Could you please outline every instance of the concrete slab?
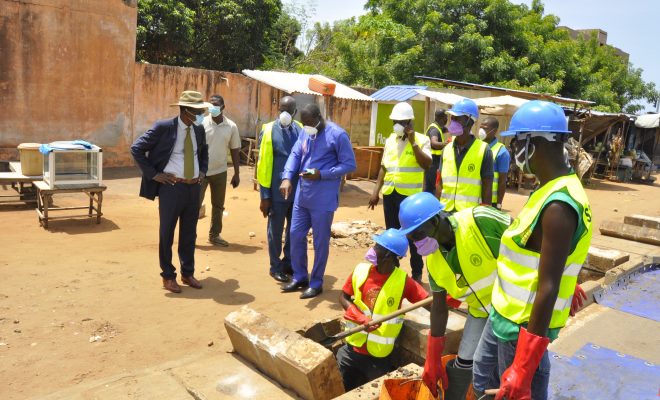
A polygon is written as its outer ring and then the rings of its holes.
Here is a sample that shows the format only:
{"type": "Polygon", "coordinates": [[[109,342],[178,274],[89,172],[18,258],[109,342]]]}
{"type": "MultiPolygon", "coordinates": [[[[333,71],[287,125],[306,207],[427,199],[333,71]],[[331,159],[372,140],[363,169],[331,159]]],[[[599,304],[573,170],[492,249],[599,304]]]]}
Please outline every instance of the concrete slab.
{"type": "Polygon", "coordinates": [[[194,362],[173,368],[168,371],[189,393],[193,393],[199,399],[213,400],[238,399],[244,400],[259,399],[269,399],[278,400],[299,398],[291,391],[285,389],[274,381],[268,378],[255,369],[249,366],[247,361],[234,354],[228,353],[222,353],[215,356],[204,358],[194,362]]]}
{"type": "Polygon", "coordinates": [[[658,229],[649,228],[631,225],[615,221],[603,221],[600,225],[599,230],[601,234],[622,238],[639,242],[655,245],[660,245],[660,230],[658,229]]]}
{"type": "Polygon", "coordinates": [[[342,379],[334,357],[330,351],[319,344],[303,337],[298,333],[287,330],[268,317],[245,306],[240,309],[229,314],[225,319],[225,327],[235,351],[264,373],[283,386],[291,389],[304,399],[315,400],[331,399],[344,392],[342,379]]]}
{"type": "Polygon", "coordinates": [[[660,229],[660,217],[646,216],[648,215],[633,214],[635,215],[624,216],[624,223],[626,224],[633,225],[650,228],[656,229],[660,229]]]}
{"type": "Polygon", "coordinates": [[[572,356],[576,351],[589,342],[646,360],[656,364],[660,363],[660,323],[652,320],[636,316],[596,304],[592,304],[578,313],[575,317],[569,318],[567,325],[561,331],[558,339],[549,345],[549,349],[564,356],[572,356]]]}
{"type": "MultiPolygon", "coordinates": [[[[426,310],[422,308],[413,311],[407,314],[404,321],[404,326],[398,340],[398,345],[408,351],[424,359],[426,358],[427,338],[430,327],[430,313],[426,310]]],[[[456,354],[461,339],[466,317],[450,311],[447,324],[446,335],[445,354],[456,354]]]]}
{"type": "Polygon", "coordinates": [[[620,265],[629,260],[630,256],[628,253],[613,249],[607,249],[591,246],[589,249],[586,262],[590,267],[598,270],[604,272],[617,266],[620,265]]]}
{"type": "Polygon", "coordinates": [[[403,378],[408,379],[420,379],[423,371],[423,367],[413,364],[408,364],[384,376],[359,387],[336,398],[336,400],[377,400],[379,397],[382,385],[385,379],[399,379],[403,378]]]}
{"type": "Polygon", "coordinates": [[[608,248],[617,250],[628,253],[632,255],[635,254],[648,257],[660,257],[660,247],[654,245],[642,243],[624,239],[597,234],[595,233],[592,239],[591,245],[601,248],[608,248]]]}

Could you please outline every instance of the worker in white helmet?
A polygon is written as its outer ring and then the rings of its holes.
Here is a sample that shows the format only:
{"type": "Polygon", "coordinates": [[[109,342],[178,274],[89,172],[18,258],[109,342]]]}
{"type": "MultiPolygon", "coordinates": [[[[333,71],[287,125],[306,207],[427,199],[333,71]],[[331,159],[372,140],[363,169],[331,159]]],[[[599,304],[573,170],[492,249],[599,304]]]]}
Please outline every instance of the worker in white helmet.
{"type": "MultiPolygon", "coordinates": [[[[415,132],[413,122],[415,117],[411,105],[404,102],[395,105],[390,115],[393,125],[393,132],[386,141],[376,186],[369,201],[369,208],[373,210],[379,201],[379,193],[383,194],[383,205],[386,229],[392,228],[399,229],[400,225],[398,217],[400,204],[405,198],[416,193],[422,192],[424,184],[424,173],[430,166],[432,161],[429,137],[421,133],[415,132]]],[[[417,252],[413,243],[409,241],[411,254],[410,260],[413,279],[420,282],[422,278],[423,260],[417,252]]]]}

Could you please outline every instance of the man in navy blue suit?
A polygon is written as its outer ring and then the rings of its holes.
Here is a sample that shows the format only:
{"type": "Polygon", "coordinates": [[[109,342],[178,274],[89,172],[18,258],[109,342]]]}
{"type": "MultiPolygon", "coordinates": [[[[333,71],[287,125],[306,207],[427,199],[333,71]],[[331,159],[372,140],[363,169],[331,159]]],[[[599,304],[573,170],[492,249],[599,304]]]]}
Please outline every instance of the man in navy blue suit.
{"type": "Polygon", "coordinates": [[[179,107],[180,111],[178,117],[158,121],[147,131],[136,140],[131,147],[131,152],[142,173],[140,196],[152,200],[159,196],[159,259],[164,289],[180,294],[181,289],[176,280],[176,269],[172,263],[172,248],[176,224],[180,223],[179,230],[178,251],[181,267],[181,282],[197,289],[202,289],[201,283],[194,277],[194,255],[197,223],[199,211],[200,181],[206,174],[208,166],[208,148],[206,142],[205,131],[202,125],[204,112],[212,105],[203,101],[201,93],[193,91],[184,91],[177,103],[171,105],[179,107]]]}

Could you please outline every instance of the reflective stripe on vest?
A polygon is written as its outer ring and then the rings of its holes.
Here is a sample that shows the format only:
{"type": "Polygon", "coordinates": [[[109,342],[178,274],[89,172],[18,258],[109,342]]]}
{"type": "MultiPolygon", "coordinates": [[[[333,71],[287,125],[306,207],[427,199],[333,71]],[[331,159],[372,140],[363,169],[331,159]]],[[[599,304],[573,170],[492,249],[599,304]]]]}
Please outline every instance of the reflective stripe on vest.
{"type": "Polygon", "coordinates": [[[543,210],[543,206],[548,197],[557,191],[564,191],[578,204],[582,207],[581,223],[584,224],[584,231],[573,251],[568,255],[560,282],[557,299],[554,305],[549,328],[560,328],[564,326],[568,317],[578,274],[587,256],[592,233],[591,213],[587,197],[579,179],[574,173],[556,179],[547,183],[531,195],[525,206],[511,226],[503,233],[498,260],[498,278],[493,289],[492,302],[499,314],[516,323],[521,324],[529,321],[538,285],[538,271],[540,260],[540,254],[523,247],[533,231],[533,227],[543,210]]]}
{"type": "MultiPolygon", "coordinates": [[[[440,138],[440,142],[444,142],[445,140],[444,135],[442,130],[438,124],[434,122],[432,123],[431,123],[427,129],[426,134],[430,141],[429,131],[431,128],[435,128],[439,131],[440,135],[439,140],[440,138]]],[[[442,155],[443,150],[442,149],[438,150],[436,150],[431,147],[431,153],[434,155],[438,156],[442,155]]]]}
{"type": "MultiPolygon", "coordinates": [[[[387,140],[385,145],[382,163],[386,170],[381,191],[382,195],[389,195],[396,189],[401,194],[407,196],[423,191],[424,175],[424,171],[418,163],[415,157],[413,148],[407,140],[403,151],[400,157],[398,155],[398,143],[399,139],[396,134],[392,134],[387,140]]],[[[427,136],[415,132],[415,141],[421,147],[429,140],[427,136]]]]}
{"type": "MultiPolygon", "coordinates": [[[[361,288],[364,284],[372,267],[369,263],[360,263],[354,270],[352,278],[352,284],[354,295],[354,303],[365,315],[375,318],[397,311],[401,303],[407,276],[403,270],[395,268],[386,281],[380,291],[374,305],[373,314],[362,300],[361,288]]],[[[396,340],[403,325],[404,316],[403,315],[382,323],[379,328],[371,332],[359,332],[349,336],[346,341],[350,346],[361,347],[367,342],[367,350],[371,356],[382,358],[389,355],[392,351],[396,340]]],[[[346,320],[346,329],[357,326],[354,322],[346,320]]]]}
{"type": "Polygon", "coordinates": [[[475,139],[461,163],[460,167],[457,171],[454,150],[454,141],[448,144],[443,152],[442,171],[442,192],[440,200],[444,205],[446,212],[459,211],[479,205],[481,202],[481,168],[484,154],[488,146],[485,142],[475,139]]]}
{"type": "Polygon", "coordinates": [[[493,179],[492,200],[492,204],[496,204],[498,200],[498,191],[499,173],[495,169],[495,163],[497,156],[501,150],[504,146],[501,142],[496,142],[491,149],[493,157],[493,169],[494,175],[493,179]]]}
{"type": "MultiPolygon", "coordinates": [[[[474,212],[485,207],[476,207],[457,212],[450,217],[455,234],[456,242],[456,247],[462,275],[458,276],[452,271],[440,251],[437,251],[427,258],[427,268],[437,285],[444,288],[454,298],[467,303],[470,314],[478,318],[486,318],[490,310],[492,289],[497,275],[497,262],[486,242],[474,219],[474,212]],[[463,282],[468,282],[466,286],[463,282]]],[[[503,218],[508,216],[503,213],[499,212],[503,218]]]]}

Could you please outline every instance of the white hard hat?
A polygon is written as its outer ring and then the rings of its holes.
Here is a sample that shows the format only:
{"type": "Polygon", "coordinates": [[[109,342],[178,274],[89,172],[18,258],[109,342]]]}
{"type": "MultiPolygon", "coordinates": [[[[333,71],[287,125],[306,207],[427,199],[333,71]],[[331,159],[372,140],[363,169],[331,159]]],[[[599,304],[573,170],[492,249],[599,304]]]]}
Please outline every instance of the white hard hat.
{"type": "Polygon", "coordinates": [[[396,104],[393,108],[391,113],[389,117],[392,120],[397,121],[414,120],[414,114],[413,109],[411,105],[405,102],[401,102],[396,104]]]}

